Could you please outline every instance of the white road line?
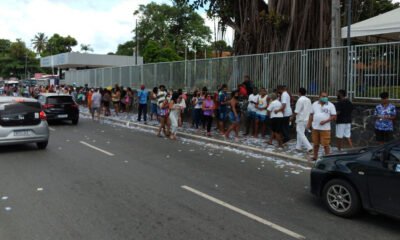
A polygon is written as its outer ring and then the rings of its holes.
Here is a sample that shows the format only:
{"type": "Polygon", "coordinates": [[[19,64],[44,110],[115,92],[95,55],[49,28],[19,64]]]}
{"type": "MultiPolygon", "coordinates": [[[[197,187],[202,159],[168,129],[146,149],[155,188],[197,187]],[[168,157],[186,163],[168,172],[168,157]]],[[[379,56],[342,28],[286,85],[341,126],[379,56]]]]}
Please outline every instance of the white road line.
{"type": "Polygon", "coordinates": [[[296,239],[305,239],[305,237],[292,231],[278,225],[259,217],[241,209],[208,195],[190,187],[184,185],[180,187],[195,194],[213,202],[227,208],[231,210],[247,217],[260,223],[268,226],[274,229],[292,237],[296,239]]]}
{"type": "Polygon", "coordinates": [[[54,128],[50,127],[49,126],[49,130],[52,131],[56,131],[54,128]]]}
{"type": "Polygon", "coordinates": [[[80,141],[80,143],[89,147],[96,150],[101,152],[109,156],[114,156],[114,154],[99,148],[83,141],[80,141]]]}

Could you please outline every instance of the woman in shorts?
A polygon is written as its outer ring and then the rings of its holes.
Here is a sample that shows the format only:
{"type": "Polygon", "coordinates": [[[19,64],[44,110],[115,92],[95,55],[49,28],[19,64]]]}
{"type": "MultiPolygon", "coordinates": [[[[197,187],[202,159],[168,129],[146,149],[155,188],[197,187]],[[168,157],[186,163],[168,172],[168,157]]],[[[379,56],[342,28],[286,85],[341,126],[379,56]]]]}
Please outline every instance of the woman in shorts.
{"type": "Polygon", "coordinates": [[[231,95],[230,106],[231,110],[229,114],[229,118],[231,122],[231,124],[225,134],[225,138],[229,138],[230,133],[233,129],[235,133],[235,141],[238,141],[239,133],[240,122],[241,116],[241,110],[239,102],[239,92],[237,91],[233,91],[231,95]]]}

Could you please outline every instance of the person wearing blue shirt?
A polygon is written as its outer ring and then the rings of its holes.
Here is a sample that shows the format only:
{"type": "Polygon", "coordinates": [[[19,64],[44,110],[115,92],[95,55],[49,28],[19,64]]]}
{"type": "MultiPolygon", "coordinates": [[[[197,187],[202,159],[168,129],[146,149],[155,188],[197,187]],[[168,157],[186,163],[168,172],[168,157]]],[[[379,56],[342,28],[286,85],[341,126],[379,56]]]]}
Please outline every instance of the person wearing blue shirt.
{"type": "Polygon", "coordinates": [[[139,107],[138,108],[138,117],[137,121],[141,122],[141,117],[143,113],[143,117],[145,124],[147,121],[147,109],[148,93],[149,95],[148,91],[145,90],[145,86],[143,84],[138,92],[139,107]]]}
{"type": "Polygon", "coordinates": [[[221,90],[218,95],[219,110],[218,113],[218,121],[219,129],[221,134],[225,134],[224,122],[225,122],[227,115],[227,104],[229,103],[227,91],[227,85],[225,84],[223,84],[221,88],[221,90]]]}
{"type": "Polygon", "coordinates": [[[396,116],[396,108],[393,104],[389,103],[388,96],[390,95],[386,92],[384,92],[380,94],[381,100],[381,104],[377,105],[375,109],[375,113],[374,114],[376,118],[375,124],[375,128],[376,140],[379,144],[383,144],[388,141],[392,140],[394,128],[393,125],[393,121],[395,120],[396,116]]]}

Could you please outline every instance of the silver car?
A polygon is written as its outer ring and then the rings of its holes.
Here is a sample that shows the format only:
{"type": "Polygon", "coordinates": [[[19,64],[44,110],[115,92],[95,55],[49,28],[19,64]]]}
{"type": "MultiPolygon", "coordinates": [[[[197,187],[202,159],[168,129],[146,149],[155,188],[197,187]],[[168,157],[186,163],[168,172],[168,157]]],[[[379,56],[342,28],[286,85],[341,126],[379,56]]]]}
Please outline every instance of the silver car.
{"type": "Polygon", "coordinates": [[[18,97],[0,97],[0,145],[8,145],[32,143],[36,143],[39,149],[45,149],[47,146],[49,138],[49,130],[45,113],[42,111],[40,103],[34,99],[18,97]]]}

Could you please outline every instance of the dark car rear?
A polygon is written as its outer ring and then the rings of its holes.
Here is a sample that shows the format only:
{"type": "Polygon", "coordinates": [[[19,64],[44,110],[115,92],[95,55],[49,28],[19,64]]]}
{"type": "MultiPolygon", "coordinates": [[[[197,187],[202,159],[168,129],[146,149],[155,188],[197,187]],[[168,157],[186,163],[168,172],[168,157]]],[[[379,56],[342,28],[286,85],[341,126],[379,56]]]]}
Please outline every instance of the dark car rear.
{"type": "Polygon", "coordinates": [[[79,118],[79,108],[70,95],[62,94],[40,94],[38,99],[41,104],[43,109],[47,116],[47,120],[71,120],[74,125],[78,124],[79,118]]]}

